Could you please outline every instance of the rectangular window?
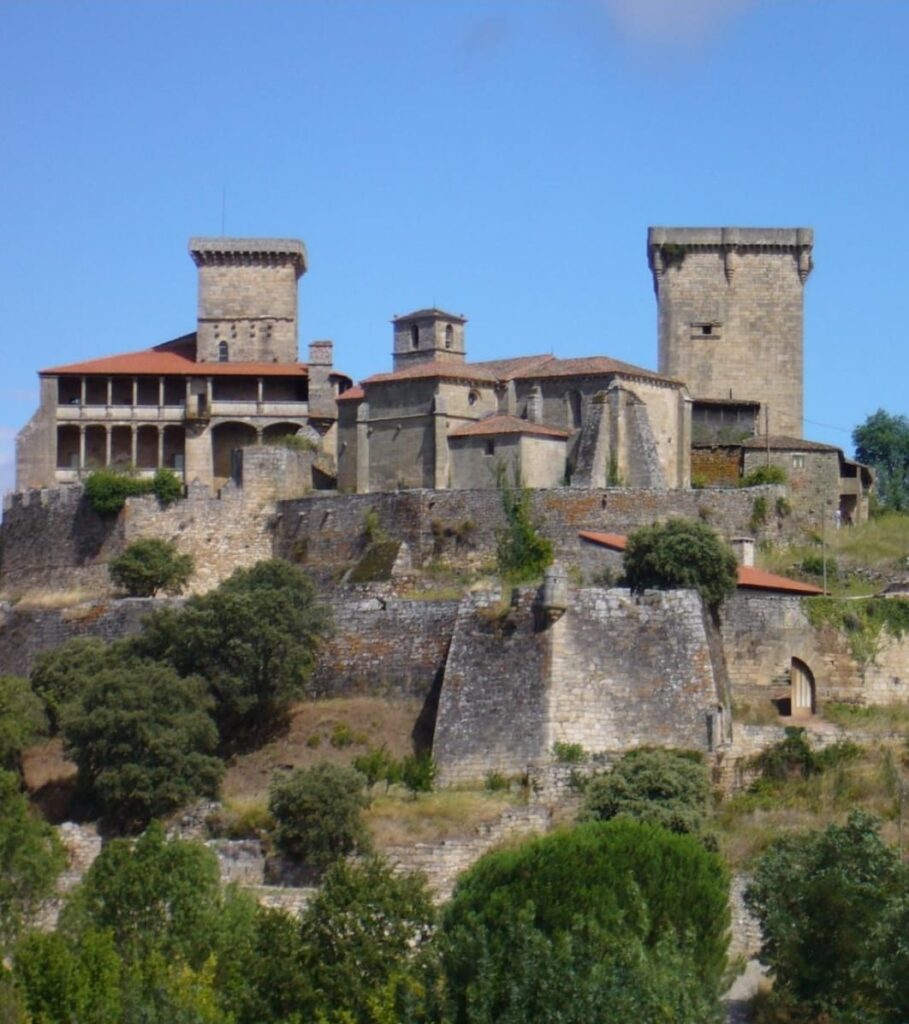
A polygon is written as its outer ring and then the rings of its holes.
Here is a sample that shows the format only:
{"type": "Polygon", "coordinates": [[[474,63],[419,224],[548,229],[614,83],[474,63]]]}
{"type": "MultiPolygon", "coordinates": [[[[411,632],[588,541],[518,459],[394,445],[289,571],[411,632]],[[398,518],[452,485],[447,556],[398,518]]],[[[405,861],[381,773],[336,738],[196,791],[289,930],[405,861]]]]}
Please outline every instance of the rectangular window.
{"type": "Polygon", "coordinates": [[[485,453],[487,456],[491,456],[495,454],[495,440],[487,440],[485,443],[485,453]]]}
{"type": "Polygon", "coordinates": [[[802,454],[792,454],[792,467],[795,469],[803,469],[805,464],[805,456],[802,454]]]}
{"type": "Polygon", "coordinates": [[[722,325],[717,322],[692,322],[690,325],[690,335],[692,339],[701,339],[720,340],[722,332],[722,325]]]}

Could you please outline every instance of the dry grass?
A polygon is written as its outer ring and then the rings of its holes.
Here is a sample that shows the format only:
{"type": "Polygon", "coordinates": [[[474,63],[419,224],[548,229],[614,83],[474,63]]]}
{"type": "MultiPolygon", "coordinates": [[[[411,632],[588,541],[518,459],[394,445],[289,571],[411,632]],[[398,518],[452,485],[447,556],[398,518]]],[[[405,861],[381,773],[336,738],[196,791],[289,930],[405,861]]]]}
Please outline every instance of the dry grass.
{"type": "Polygon", "coordinates": [[[766,700],[751,702],[735,703],[733,707],[733,721],[738,724],[745,725],[768,726],[785,724],[781,718],[778,708],[767,698],[766,700]]]}
{"type": "Polygon", "coordinates": [[[827,720],[848,729],[876,735],[891,735],[895,733],[909,733],[909,705],[902,704],[861,706],[837,703],[826,703],[823,708],[823,717],[827,720]]]}
{"type": "Polygon", "coordinates": [[[506,808],[515,802],[515,798],[506,792],[449,789],[428,793],[410,795],[396,789],[383,794],[378,786],[374,792],[374,801],[365,816],[378,848],[422,842],[436,842],[446,839],[469,836],[480,826],[498,818],[506,808]]]}
{"type": "Polygon", "coordinates": [[[73,588],[64,590],[33,589],[25,592],[15,603],[15,608],[19,610],[48,610],[68,608],[78,605],[89,605],[103,596],[100,592],[82,588],[73,588]]]}
{"type": "Polygon", "coordinates": [[[394,757],[399,758],[413,751],[412,732],[422,705],[415,701],[394,701],[370,697],[354,697],[302,702],[294,707],[287,732],[257,750],[235,758],[227,770],[222,786],[222,794],[227,801],[266,800],[269,783],[275,770],[310,766],[323,761],[347,764],[370,748],[385,745],[394,757]]]}
{"type": "Polygon", "coordinates": [[[733,868],[747,867],[777,837],[793,831],[822,828],[834,821],[842,821],[851,810],[862,809],[884,820],[883,834],[891,843],[897,839],[900,779],[905,782],[908,774],[904,762],[906,747],[899,743],[880,743],[872,748],[864,748],[859,760],[838,763],[807,779],[799,778],[772,785],[759,783],[756,788],[725,801],[717,810],[716,823],[724,856],[733,868]]]}

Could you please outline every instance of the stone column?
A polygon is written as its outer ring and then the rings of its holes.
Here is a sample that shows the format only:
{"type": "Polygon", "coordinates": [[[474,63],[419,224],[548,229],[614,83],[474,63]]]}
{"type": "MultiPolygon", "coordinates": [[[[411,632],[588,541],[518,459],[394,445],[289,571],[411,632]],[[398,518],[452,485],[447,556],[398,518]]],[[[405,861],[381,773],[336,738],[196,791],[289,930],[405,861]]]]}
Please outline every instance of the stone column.
{"type": "MultiPolygon", "coordinates": [[[[448,424],[445,398],[437,393],[434,400],[433,417],[434,451],[434,480],[432,485],[437,489],[445,489],[449,487],[450,464],[448,440],[448,424]]],[[[423,481],[420,486],[427,486],[427,481],[423,481]]]]}
{"type": "Polygon", "coordinates": [[[87,380],[85,376],[82,376],[80,380],[80,406],[84,407],[86,405],[87,389],[87,380]]]}
{"type": "Polygon", "coordinates": [[[213,400],[213,381],[211,377],[207,377],[206,380],[205,396],[206,410],[205,409],[207,415],[211,415],[213,400]]]}
{"type": "MultiPolygon", "coordinates": [[[[105,466],[109,467],[111,465],[112,457],[112,428],[110,424],[105,424],[105,466]]],[[[108,393],[110,397],[110,378],[109,381],[109,389],[108,393]]]]}
{"type": "Polygon", "coordinates": [[[262,377],[258,377],[257,380],[257,411],[260,415],[262,412],[262,407],[264,399],[264,381],[262,377]]]}
{"type": "Polygon", "coordinates": [[[157,467],[160,468],[164,466],[164,432],[163,428],[159,426],[157,429],[157,467]]]}
{"type": "Polygon", "coordinates": [[[260,427],[256,427],[256,432],[257,438],[256,442],[257,446],[261,446],[263,442],[263,429],[260,427]]]}
{"type": "Polygon", "coordinates": [[[191,412],[191,378],[187,376],[185,383],[185,411],[188,416],[191,412]]]}
{"type": "Polygon", "coordinates": [[[369,493],[369,405],[364,400],[357,409],[356,432],[356,493],[369,493]]]}
{"type": "Polygon", "coordinates": [[[159,410],[164,407],[165,397],[165,379],[162,375],[158,380],[158,404],[159,410]]]}
{"type": "MultiPolygon", "coordinates": [[[[79,459],[78,466],[80,473],[85,467],[85,453],[86,448],[85,431],[86,430],[85,426],[80,424],[79,427],[79,459]]],[[[83,396],[85,380],[83,377],[83,396]]]]}
{"type": "Polygon", "coordinates": [[[134,409],[138,404],[138,378],[133,376],[132,385],[132,405],[134,409]]]}
{"type": "Polygon", "coordinates": [[[108,408],[112,405],[112,377],[108,376],[107,379],[106,400],[106,404],[108,408]]]}
{"type": "Polygon", "coordinates": [[[138,428],[134,423],[131,427],[131,463],[134,468],[137,464],[137,460],[138,428]]]}

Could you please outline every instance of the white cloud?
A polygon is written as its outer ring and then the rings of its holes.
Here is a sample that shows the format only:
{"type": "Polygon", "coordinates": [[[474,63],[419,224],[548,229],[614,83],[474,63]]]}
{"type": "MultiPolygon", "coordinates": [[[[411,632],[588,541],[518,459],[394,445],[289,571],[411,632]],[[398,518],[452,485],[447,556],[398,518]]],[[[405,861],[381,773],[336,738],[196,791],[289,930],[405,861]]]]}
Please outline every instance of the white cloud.
{"type": "Polygon", "coordinates": [[[722,30],[730,20],[756,4],[758,0],[600,0],[622,34],[640,44],[665,44],[683,42],[687,44],[706,41],[722,30]]]}
{"type": "Polygon", "coordinates": [[[15,449],[14,445],[16,430],[11,427],[0,425],[0,496],[13,488],[15,479],[15,449]]]}

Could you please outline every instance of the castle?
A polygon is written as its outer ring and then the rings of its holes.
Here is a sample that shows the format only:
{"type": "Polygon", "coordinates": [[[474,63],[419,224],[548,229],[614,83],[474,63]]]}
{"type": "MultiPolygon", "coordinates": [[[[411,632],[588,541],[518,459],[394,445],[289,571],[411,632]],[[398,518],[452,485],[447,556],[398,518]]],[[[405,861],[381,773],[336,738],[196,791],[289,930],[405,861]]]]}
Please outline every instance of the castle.
{"type": "Polygon", "coordinates": [[[311,342],[308,363],[298,362],[297,283],[308,266],[303,243],[285,239],[195,238],[188,247],[198,271],[198,312],[195,332],[146,350],[42,370],[40,408],[17,437],[17,490],[76,483],[88,471],[99,466],[132,466],[142,474],[169,467],[189,483],[221,487],[232,474],[232,451],[295,434],[306,436],[321,455],[313,464],[311,487],[361,493],[411,488],[466,489],[494,487],[499,472],[519,474],[529,488],[626,486],[673,490],[697,484],[731,484],[760,462],[779,464],[793,479],[795,496],[813,515],[857,522],[866,516],[871,475],[836,448],[802,440],[803,364],[803,288],[812,268],[813,232],[809,229],[649,228],[646,248],[658,304],[659,372],[598,355],[571,359],[539,354],[501,360],[468,362],[465,317],[431,307],[393,319],[393,367],[352,387],[350,378],[333,368],[332,342],[311,342]]]}

